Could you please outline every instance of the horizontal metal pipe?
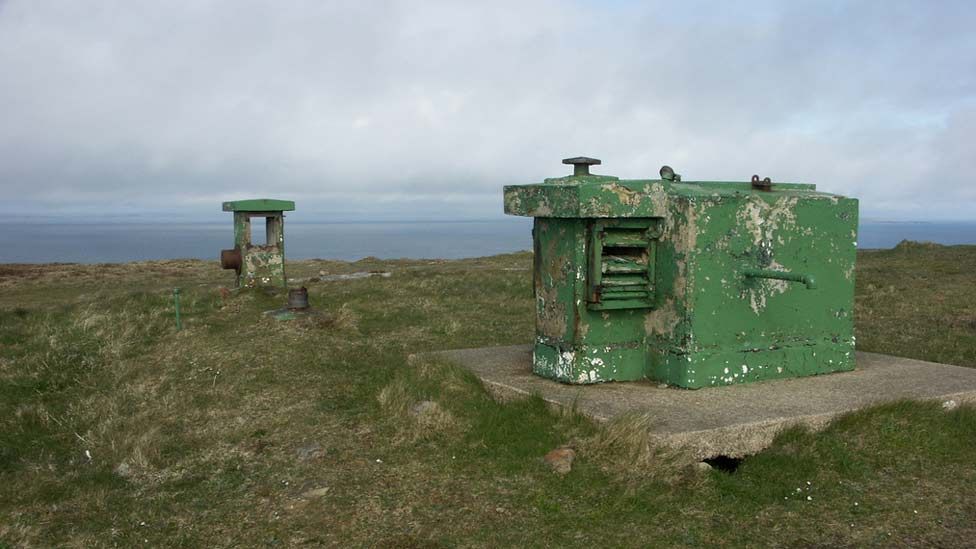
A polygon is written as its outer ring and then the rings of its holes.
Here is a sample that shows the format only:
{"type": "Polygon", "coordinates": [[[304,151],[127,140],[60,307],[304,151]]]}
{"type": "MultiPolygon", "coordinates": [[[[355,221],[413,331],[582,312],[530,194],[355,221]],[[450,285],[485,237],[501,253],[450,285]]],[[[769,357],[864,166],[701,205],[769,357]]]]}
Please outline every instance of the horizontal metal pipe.
{"type": "Polygon", "coordinates": [[[808,289],[816,289],[816,282],[813,275],[763,269],[745,269],[744,276],[751,278],[763,278],[799,282],[804,283],[808,289]]]}

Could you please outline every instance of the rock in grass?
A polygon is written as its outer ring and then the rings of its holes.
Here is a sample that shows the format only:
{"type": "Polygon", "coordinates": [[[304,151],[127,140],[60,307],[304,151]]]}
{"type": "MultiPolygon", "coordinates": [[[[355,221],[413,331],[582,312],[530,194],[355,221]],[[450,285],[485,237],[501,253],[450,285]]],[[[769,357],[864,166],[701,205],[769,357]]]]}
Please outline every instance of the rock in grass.
{"type": "Polygon", "coordinates": [[[703,472],[707,472],[712,470],[714,468],[708,463],[703,461],[702,462],[698,462],[695,466],[698,471],[703,472]]]}
{"type": "Polygon", "coordinates": [[[552,450],[543,457],[544,462],[552,468],[555,473],[562,474],[570,473],[576,453],[572,448],[563,447],[552,450]]]}
{"type": "Polygon", "coordinates": [[[426,400],[417,403],[412,407],[411,412],[418,417],[430,417],[435,415],[441,410],[437,402],[426,400]]]}
{"type": "Polygon", "coordinates": [[[320,444],[312,442],[313,443],[300,447],[295,451],[297,456],[300,461],[307,461],[315,459],[323,455],[324,451],[320,444]]]}
{"type": "Polygon", "coordinates": [[[321,488],[312,489],[307,491],[302,494],[302,497],[308,499],[316,498],[325,496],[328,493],[329,489],[328,487],[319,487],[321,488]]]}
{"type": "Polygon", "coordinates": [[[124,478],[128,478],[132,475],[132,471],[130,466],[126,462],[122,461],[124,462],[119,463],[114,470],[117,475],[124,478]]]}

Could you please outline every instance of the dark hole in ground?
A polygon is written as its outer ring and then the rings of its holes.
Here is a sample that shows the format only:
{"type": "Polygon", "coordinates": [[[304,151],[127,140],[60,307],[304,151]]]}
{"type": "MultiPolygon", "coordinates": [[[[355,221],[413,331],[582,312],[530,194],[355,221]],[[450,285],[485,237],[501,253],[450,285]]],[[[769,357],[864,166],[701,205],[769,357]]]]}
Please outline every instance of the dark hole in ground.
{"type": "Polygon", "coordinates": [[[714,469],[730,474],[735,473],[739,466],[743,458],[736,458],[722,455],[703,460],[714,469]]]}

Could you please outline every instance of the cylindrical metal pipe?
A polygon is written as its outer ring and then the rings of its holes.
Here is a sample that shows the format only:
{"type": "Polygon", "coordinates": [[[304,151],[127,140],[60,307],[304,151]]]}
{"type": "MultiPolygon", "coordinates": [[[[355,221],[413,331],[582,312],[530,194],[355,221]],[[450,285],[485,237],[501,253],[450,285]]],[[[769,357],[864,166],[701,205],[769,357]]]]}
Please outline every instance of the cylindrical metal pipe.
{"type": "Polygon", "coordinates": [[[288,303],[287,308],[295,310],[298,309],[305,309],[309,308],[309,305],[307,288],[302,287],[295,289],[290,289],[288,293],[288,303]]]}
{"type": "Polygon", "coordinates": [[[226,249],[221,251],[220,256],[220,260],[222,268],[227,269],[232,269],[240,272],[242,264],[242,256],[241,251],[238,247],[233,249],[226,249]]]}
{"type": "Polygon", "coordinates": [[[746,278],[758,278],[775,279],[788,281],[801,282],[805,284],[808,289],[816,289],[816,282],[813,275],[763,269],[746,269],[743,273],[746,278]]]}

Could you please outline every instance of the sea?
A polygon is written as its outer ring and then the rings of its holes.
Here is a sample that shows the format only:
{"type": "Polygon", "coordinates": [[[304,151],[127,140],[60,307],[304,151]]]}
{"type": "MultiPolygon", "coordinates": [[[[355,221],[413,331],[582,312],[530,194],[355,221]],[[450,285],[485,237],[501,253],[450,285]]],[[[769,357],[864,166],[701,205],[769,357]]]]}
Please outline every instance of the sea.
{"type": "MultiPolygon", "coordinates": [[[[293,259],[321,259],[355,260],[369,256],[381,258],[436,258],[451,259],[487,256],[531,249],[531,219],[514,217],[496,220],[464,221],[359,222],[319,223],[285,222],[286,257],[293,259]]],[[[107,263],[176,258],[217,259],[220,249],[233,247],[233,231],[230,222],[213,223],[0,223],[0,263],[107,263]]],[[[946,245],[976,244],[976,222],[898,222],[862,221],[859,228],[858,247],[864,249],[892,248],[903,240],[928,241],[946,245]]]]}

